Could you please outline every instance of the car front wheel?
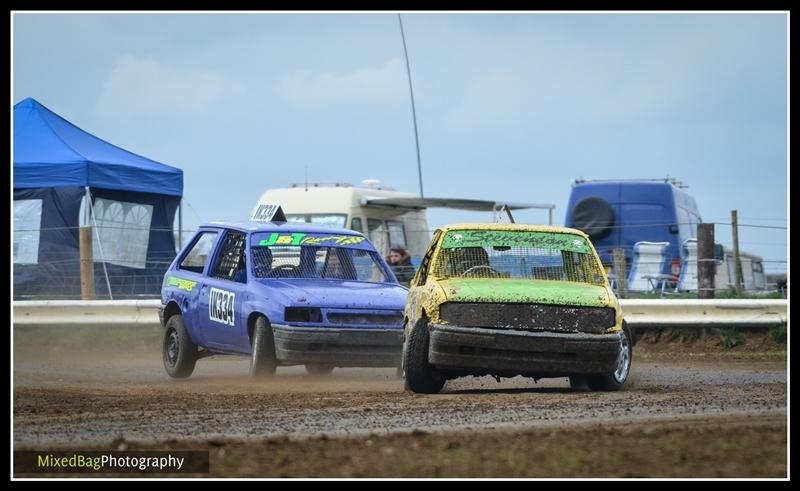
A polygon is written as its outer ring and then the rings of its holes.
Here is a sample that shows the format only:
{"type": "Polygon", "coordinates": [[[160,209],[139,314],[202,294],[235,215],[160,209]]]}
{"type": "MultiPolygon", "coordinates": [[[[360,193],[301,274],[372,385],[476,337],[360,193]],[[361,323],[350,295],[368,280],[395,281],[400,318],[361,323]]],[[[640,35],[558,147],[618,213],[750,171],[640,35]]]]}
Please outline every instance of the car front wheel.
{"type": "Polygon", "coordinates": [[[429,342],[430,338],[427,319],[421,318],[412,330],[407,341],[406,349],[404,354],[405,388],[416,393],[434,394],[440,392],[444,385],[446,380],[428,361],[429,342]]]}
{"type": "Polygon", "coordinates": [[[630,370],[632,359],[632,340],[627,326],[623,321],[622,335],[620,339],[620,349],[615,370],[609,373],[597,375],[591,375],[587,377],[587,383],[590,389],[597,391],[616,391],[620,390],[627,380],[630,370]]]}
{"type": "Polygon", "coordinates": [[[270,325],[265,317],[261,316],[256,319],[252,339],[252,350],[250,370],[251,377],[269,377],[274,375],[276,371],[277,362],[276,358],[273,333],[270,325]]]}

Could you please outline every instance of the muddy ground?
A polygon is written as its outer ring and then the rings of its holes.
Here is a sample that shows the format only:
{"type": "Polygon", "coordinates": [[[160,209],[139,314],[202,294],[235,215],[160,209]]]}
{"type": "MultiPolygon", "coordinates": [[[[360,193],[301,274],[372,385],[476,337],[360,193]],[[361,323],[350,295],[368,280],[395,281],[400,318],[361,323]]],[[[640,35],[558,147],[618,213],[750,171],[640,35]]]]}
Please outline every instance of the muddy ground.
{"type": "Polygon", "coordinates": [[[16,450],[97,449],[209,449],[212,476],[255,477],[787,477],[787,374],[785,345],[766,332],[746,332],[738,346],[726,350],[720,333],[651,332],[635,346],[632,374],[625,391],[612,393],[570,390],[567,378],[547,380],[471,378],[450,381],[440,395],[409,395],[391,369],[338,369],[328,377],[310,377],[299,367],[279,368],[276,379],[255,382],[247,376],[248,360],[236,357],[215,357],[199,361],[194,375],[186,381],[169,380],[161,366],[157,332],[123,332],[86,330],[65,338],[63,333],[30,330],[14,333],[14,444],[16,450]]]}

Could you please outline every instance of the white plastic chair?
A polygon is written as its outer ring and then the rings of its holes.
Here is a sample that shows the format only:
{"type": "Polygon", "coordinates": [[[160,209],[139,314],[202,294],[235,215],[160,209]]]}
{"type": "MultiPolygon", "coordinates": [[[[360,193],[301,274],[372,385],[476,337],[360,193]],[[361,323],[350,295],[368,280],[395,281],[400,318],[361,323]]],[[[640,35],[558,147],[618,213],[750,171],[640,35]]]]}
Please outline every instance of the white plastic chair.
{"type": "Polygon", "coordinates": [[[666,242],[653,242],[642,241],[635,243],[633,251],[633,262],[628,278],[628,291],[653,292],[657,291],[660,285],[662,295],[671,275],[662,273],[667,258],[665,252],[670,243],[666,242]]]}
{"type": "Polygon", "coordinates": [[[681,267],[679,277],[676,288],[677,291],[697,291],[698,287],[697,252],[697,238],[692,238],[684,241],[681,247],[681,267]]]}

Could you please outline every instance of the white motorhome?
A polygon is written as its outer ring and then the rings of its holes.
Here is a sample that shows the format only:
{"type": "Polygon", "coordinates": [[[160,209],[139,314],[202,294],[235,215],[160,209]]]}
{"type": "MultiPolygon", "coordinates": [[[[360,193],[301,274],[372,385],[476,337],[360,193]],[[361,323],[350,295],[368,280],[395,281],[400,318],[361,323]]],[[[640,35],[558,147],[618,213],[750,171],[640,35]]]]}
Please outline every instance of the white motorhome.
{"type": "Polygon", "coordinates": [[[414,198],[413,194],[399,192],[375,185],[374,187],[357,187],[344,183],[313,183],[306,185],[293,184],[290,188],[271,189],[264,192],[259,200],[258,205],[271,203],[280,204],[285,213],[287,221],[311,223],[320,226],[350,229],[364,233],[382,254],[387,254],[390,247],[397,245],[409,250],[413,256],[424,250],[430,239],[426,217],[424,208],[418,209],[366,206],[368,201],[378,198],[414,198]]]}
{"type": "Polygon", "coordinates": [[[345,183],[320,183],[294,184],[287,188],[269,189],[262,194],[253,210],[255,214],[261,205],[280,204],[288,221],[304,222],[324,226],[352,229],[364,233],[382,254],[386,255],[390,247],[397,245],[405,248],[416,261],[424,254],[432,233],[428,226],[425,209],[432,207],[441,207],[475,211],[487,211],[496,213],[503,209],[543,208],[549,210],[551,225],[553,205],[526,204],[456,198],[422,198],[410,193],[399,192],[384,186],[375,180],[364,180],[361,187],[345,183]]]}

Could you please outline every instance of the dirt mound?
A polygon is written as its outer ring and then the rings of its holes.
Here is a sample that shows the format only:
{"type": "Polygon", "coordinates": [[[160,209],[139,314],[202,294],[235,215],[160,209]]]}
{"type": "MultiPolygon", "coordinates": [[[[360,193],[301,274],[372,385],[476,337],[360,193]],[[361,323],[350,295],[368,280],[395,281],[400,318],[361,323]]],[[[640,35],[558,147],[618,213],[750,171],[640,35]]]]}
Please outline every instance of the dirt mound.
{"type": "Polygon", "coordinates": [[[636,333],[637,339],[635,350],[637,356],[647,358],[687,358],[698,357],[736,359],[737,358],[786,359],[786,328],[756,329],[726,328],[692,328],[658,328],[644,329],[636,333]]]}

